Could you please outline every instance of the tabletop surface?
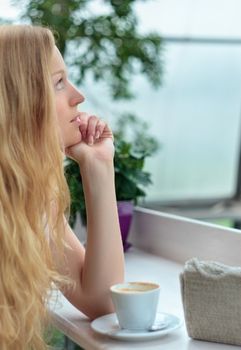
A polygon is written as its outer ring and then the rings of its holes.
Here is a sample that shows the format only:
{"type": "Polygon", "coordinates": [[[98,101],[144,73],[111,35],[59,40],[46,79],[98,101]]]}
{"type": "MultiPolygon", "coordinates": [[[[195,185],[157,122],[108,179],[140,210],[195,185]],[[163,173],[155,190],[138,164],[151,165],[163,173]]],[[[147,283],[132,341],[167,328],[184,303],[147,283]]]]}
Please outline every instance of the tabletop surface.
{"type": "Polygon", "coordinates": [[[111,339],[107,336],[98,334],[92,330],[89,319],[68,302],[60,292],[57,298],[53,295],[50,302],[50,309],[53,319],[54,325],[75,342],[87,350],[102,350],[141,349],[154,350],[162,348],[166,350],[213,350],[217,349],[224,350],[234,350],[236,347],[228,345],[199,341],[190,339],[187,334],[184,319],[180,290],[179,275],[183,269],[183,265],[145,252],[132,247],[125,255],[126,267],[126,281],[150,281],[159,282],[161,286],[160,297],[158,311],[173,314],[177,316],[183,320],[183,325],[178,330],[154,340],[129,342],[111,339]]]}

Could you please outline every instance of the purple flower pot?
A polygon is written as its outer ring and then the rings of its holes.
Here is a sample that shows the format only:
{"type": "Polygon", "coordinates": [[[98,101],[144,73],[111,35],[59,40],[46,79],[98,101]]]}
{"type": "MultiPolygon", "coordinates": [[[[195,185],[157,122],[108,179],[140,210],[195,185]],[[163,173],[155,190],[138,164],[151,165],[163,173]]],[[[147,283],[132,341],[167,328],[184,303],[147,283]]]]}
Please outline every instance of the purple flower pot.
{"type": "Polygon", "coordinates": [[[124,251],[127,251],[131,244],[127,242],[127,240],[132,219],[134,206],[132,202],[130,201],[118,201],[117,204],[119,219],[120,227],[122,238],[123,245],[124,251]]]}

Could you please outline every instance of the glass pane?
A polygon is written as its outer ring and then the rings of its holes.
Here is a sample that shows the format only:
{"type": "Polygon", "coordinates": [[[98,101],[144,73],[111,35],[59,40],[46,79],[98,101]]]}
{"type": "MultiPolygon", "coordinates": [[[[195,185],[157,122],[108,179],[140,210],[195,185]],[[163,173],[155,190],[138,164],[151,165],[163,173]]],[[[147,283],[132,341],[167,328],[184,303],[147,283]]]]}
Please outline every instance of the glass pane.
{"type": "Polygon", "coordinates": [[[236,45],[168,44],[166,48],[165,57],[165,80],[162,88],[155,92],[148,91],[143,80],[143,88],[139,88],[139,109],[143,118],[150,119],[152,126],[152,132],[163,142],[163,147],[158,156],[148,162],[147,169],[153,173],[154,185],[148,190],[148,198],[152,200],[165,199],[190,198],[229,197],[235,192],[240,135],[241,60],[241,47],[236,45]]]}

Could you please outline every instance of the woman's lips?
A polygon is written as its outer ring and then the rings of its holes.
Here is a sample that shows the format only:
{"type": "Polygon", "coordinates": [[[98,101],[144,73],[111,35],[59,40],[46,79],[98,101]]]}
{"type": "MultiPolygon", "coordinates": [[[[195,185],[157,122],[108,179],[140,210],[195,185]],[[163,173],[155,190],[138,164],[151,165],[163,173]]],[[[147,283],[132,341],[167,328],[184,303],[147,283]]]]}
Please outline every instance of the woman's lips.
{"type": "Polygon", "coordinates": [[[79,125],[81,122],[79,114],[78,116],[77,116],[70,121],[70,123],[77,122],[79,125]]]}

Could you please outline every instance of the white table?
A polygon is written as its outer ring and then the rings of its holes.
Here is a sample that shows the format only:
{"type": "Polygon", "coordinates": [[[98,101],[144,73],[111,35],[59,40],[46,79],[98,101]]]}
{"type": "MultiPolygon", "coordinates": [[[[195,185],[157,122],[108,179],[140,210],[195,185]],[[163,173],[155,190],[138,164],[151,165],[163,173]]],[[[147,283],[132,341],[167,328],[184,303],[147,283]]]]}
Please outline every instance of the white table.
{"type": "MultiPolygon", "coordinates": [[[[144,209],[136,208],[130,239],[134,246],[125,254],[126,268],[126,280],[141,280],[156,281],[161,284],[159,311],[175,314],[184,320],[180,291],[179,275],[183,268],[183,263],[189,258],[195,256],[208,259],[212,258],[227,263],[234,264],[240,261],[241,234],[236,230],[225,229],[191,220],[166,214],[159,213],[144,209]],[[171,239],[174,255],[171,257],[170,241],[171,239]],[[168,258],[157,253],[161,250],[165,252],[168,258]],[[139,248],[144,245],[149,252],[139,248]],[[229,247],[224,250],[224,246],[228,241],[229,247]],[[179,255],[175,252],[179,243],[179,255]],[[207,239],[207,230],[209,235],[207,239]],[[200,253],[196,254],[198,249],[200,253]]],[[[96,333],[91,329],[89,320],[60,294],[57,302],[51,301],[50,309],[52,314],[54,325],[75,342],[87,350],[102,350],[141,349],[152,350],[156,349],[175,350],[213,350],[217,349],[230,350],[236,348],[235,346],[191,340],[186,333],[185,322],[181,328],[165,336],[154,340],[135,342],[119,341],[96,333]]]]}

